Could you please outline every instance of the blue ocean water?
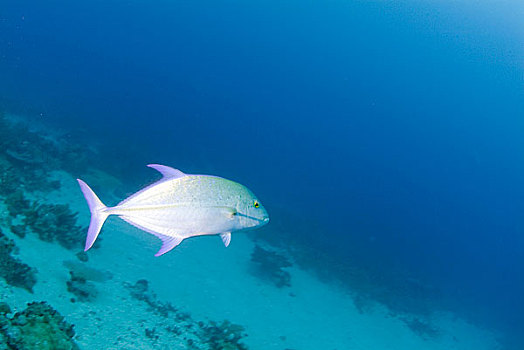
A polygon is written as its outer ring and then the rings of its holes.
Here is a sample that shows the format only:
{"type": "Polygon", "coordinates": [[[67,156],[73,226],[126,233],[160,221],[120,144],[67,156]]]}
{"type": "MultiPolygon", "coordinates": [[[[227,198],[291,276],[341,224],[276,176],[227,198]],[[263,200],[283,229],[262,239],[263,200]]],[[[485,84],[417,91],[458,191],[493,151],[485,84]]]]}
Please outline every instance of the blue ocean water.
{"type": "MultiPolygon", "coordinates": [[[[268,237],[282,245],[294,244],[327,259],[319,259],[317,269],[330,278],[345,280],[348,266],[375,276],[385,287],[403,285],[408,289],[423,286],[421,294],[479,324],[502,331],[508,348],[524,347],[524,137],[524,33],[522,25],[524,6],[518,1],[476,3],[397,1],[104,1],[77,2],[59,1],[4,1],[0,6],[0,100],[3,109],[71,132],[71,138],[87,149],[92,144],[102,145],[104,153],[92,163],[115,171],[137,186],[151,177],[143,164],[164,163],[195,173],[217,174],[249,185],[264,201],[274,224],[286,231],[286,237],[268,237]]],[[[412,305],[412,301],[396,301],[392,304],[412,305]]],[[[271,236],[271,224],[263,231],[271,236]]]]}

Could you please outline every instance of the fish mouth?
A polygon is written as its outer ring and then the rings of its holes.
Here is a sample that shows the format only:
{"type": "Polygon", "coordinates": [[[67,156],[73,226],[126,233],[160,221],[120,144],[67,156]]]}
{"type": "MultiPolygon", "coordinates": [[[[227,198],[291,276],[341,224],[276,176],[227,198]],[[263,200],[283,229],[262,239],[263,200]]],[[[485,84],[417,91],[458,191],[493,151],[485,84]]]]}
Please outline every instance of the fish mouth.
{"type": "Polygon", "coordinates": [[[248,215],[238,212],[236,214],[237,216],[241,216],[252,220],[258,221],[260,225],[263,225],[268,223],[269,221],[269,217],[258,218],[253,216],[248,215]]]}

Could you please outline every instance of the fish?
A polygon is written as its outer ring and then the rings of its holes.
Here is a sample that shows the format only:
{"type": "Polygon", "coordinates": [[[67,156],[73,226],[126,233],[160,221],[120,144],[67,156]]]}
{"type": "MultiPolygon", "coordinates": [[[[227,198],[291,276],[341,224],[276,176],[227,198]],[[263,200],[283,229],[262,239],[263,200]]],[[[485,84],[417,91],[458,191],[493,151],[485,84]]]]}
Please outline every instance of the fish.
{"type": "Polygon", "coordinates": [[[85,251],[89,250],[95,242],[106,219],[111,215],[115,215],[134,226],[161,239],[162,246],[155,256],[161,256],[176,247],[186,238],[207,235],[219,235],[226,248],[230,244],[232,232],[261,227],[269,222],[268,213],[257,197],[246,187],[236,182],[216,176],[186,174],[177,169],[159,164],[149,164],[147,166],[160,172],[162,176],[160,180],[130,196],[113,207],[107,207],[84,181],[77,179],[81,190],[88,204],[91,216],[85,244],[85,251]]]}

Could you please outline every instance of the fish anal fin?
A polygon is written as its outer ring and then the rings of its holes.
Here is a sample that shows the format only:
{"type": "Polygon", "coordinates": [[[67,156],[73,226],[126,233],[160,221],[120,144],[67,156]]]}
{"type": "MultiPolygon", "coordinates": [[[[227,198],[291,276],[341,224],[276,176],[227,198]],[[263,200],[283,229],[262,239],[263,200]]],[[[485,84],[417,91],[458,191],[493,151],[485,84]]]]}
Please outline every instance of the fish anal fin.
{"type": "Polygon", "coordinates": [[[226,248],[227,247],[228,247],[230,243],[231,239],[231,233],[229,232],[224,232],[226,233],[221,233],[220,236],[226,248]]]}
{"type": "Polygon", "coordinates": [[[147,166],[154,169],[158,171],[162,174],[164,178],[174,179],[179,178],[186,176],[186,174],[179,170],[166,166],[158,164],[151,164],[147,165],[147,166]]]}
{"type": "Polygon", "coordinates": [[[179,237],[161,235],[157,234],[156,236],[160,238],[163,242],[162,246],[159,251],[155,254],[155,258],[162,255],[168,252],[177,246],[181,243],[183,239],[179,237]]]}

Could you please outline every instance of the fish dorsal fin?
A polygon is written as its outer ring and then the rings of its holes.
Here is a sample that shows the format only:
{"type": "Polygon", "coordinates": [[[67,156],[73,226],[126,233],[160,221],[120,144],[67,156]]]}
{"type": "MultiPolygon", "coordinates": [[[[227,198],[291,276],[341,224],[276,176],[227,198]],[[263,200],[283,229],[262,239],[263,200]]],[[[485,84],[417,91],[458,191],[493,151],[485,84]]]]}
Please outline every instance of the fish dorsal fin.
{"type": "Polygon", "coordinates": [[[231,239],[231,233],[229,232],[224,232],[226,233],[221,233],[220,236],[226,248],[227,247],[228,247],[230,243],[231,239]]]}
{"type": "Polygon", "coordinates": [[[147,165],[147,166],[154,169],[158,171],[162,174],[164,178],[174,179],[179,178],[186,176],[186,174],[179,170],[167,166],[156,164],[151,164],[147,165]]]}
{"type": "Polygon", "coordinates": [[[156,257],[160,256],[168,252],[174,248],[181,243],[183,239],[179,237],[167,236],[158,234],[154,234],[161,239],[163,243],[161,249],[155,254],[155,258],[156,257]]]}

